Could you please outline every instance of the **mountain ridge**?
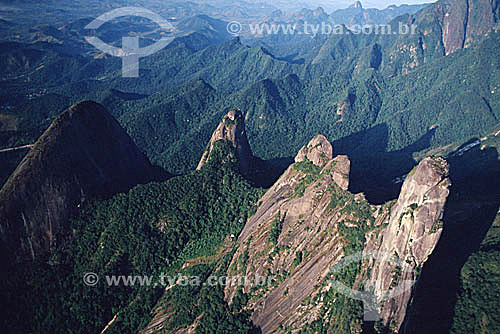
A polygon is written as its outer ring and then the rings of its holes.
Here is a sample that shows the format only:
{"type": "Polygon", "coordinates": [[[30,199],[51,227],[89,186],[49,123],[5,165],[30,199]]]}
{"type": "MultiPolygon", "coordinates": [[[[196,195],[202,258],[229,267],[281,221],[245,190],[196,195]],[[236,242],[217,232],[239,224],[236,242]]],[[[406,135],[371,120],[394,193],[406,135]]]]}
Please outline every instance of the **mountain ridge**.
{"type": "MultiPolygon", "coordinates": [[[[264,195],[256,212],[248,221],[238,239],[238,247],[227,272],[228,276],[258,277],[274,276],[272,287],[244,286],[242,292],[247,294],[250,301],[248,307],[253,310],[252,319],[261,329],[263,333],[272,333],[283,327],[294,330],[331,330],[335,333],[343,333],[347,330],[361,331],[359,308],[355,302],[335,293],[328,283],[330,267],[342,257],[368,251],[381,252],[376,261],[362,265],[348,283],[352,284],[362,279],[367,280],[367,284],[377,284],[374,291],[377,297],[382,298],[389,287],[404,282],[409,276],[394,277],[390,275],[395,269],[384,256],[393,254],[393,250],[384,245],[395,243],[402,248],[398,255],[403,261],[410,261],[416,270],[424,263],[432,252],[439,238],[442,227],[437,223],[441,217],[448,194],[449,183],[446,162],[439,158],[428,158],[423,160],[405,182],[398,200],[382,206],[370,206],[361,194],[348,193],[350,162],[347,156],[332,157],[332,147],[323,135],[318,135],[297,154],[296,161],[264,195]],[[412,255],[405,250],[413,241],[421,245],[417,263],[411,262],[412,255]],[[409,209],[418,212],[414,217],[406,214],[409,209]],[[404,228],[400,230],[401,220],[404,228]]],[[[394,300],[384,302],[380,309],[384,325],[398,331],[401,325],[413,292],[409,291],[394,300]]],[[[236,285],[227,285],[225,291],[226,298],[230,304],[240,287],[236,285]]],[[[410,275],[414,280],[419,276],[413,270],[410,275]]]]}
{"type": "Polygon", "coordinates": [[[104,107],[94,102],[84,101],[72,106],[57,118],[38,140],[0,190],[0,220],[2,224],[3,258],[15,263],[20,259],[35,259],[43,256],[52,249],[59,246],[67,233],[67,219],[78,211],[80,207],[94,196],[109,196],[128,189],[135,185],[153,180],[158,176],[158,172],[149,162],[143,153],[139,151],[131,139],[104,107]]]}

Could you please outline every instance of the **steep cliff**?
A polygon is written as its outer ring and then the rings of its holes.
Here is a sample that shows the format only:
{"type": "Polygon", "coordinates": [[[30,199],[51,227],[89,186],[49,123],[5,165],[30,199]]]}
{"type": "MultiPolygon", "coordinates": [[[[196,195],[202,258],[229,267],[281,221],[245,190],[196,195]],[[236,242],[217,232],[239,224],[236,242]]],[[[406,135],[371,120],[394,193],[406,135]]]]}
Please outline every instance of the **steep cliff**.
{"type": "Polygon", "coordinates": [[[375,313],[380,316],[382,326],[396,329],[400,327],[412,295],[411,288],[394,298],[384,300],[386,291],[418,277],[418,270],[433,250],[441,232],[440,220],[448,193],[447,164],[440,158],[424,159],[407,178],[397,201],[381,206],[371,206],[361,194],[354,195],[348,192],[350,161],[346,156],[333,157],[333,149],[324,136],[318,135],[307,145],[302,148],[291,166],[260,200],[256,213],[249,219],[238,240],[237,249],[228,270],[228,276],[244,276],[253,284],[247,285],[230,284],[225,288],[226,299],[230,302],[239,293],[244,292],[250,297],[246,309],[253,311],[252,320],[265,333],[277,332],[284,327],[294,333],[308,328],[313,331],[328,330],[333,333],[361,332],[363,324],[363,304],[332,287],[337,280],[352,288],[362,286],[374,293],[380,307],[375,313]],[[331,268],[353,254],[363,258],[340,273],[333,272],[331,268]],[[400,260],[412,266],[413,270],[399,274],[398,264],[388,260],[384,254],[396,254],[400,260]],[[269,285],[257,285],[258,277],[266,277],[269,285]]]}
{"type": "Polygon", "coordinates": [[[39,139],[31,150],[25,157],[0,191],[0,221],[3,259],[12,262],[38,258],[57,245],[66,233],[68,218],[77,212],[85,201],[96,195],[105,196],[127,190],[135,185],[153,180],[155,174],[155,170],[143,153],[137,148],[131,139],[104,107],[94,102],[81,102],[71,107],[58,117],[39,139]]]}
{"type": "Polygon", "coordinates": [[[246,134],[244,120],[242,112],[235,108],[225,115],[222,121],[214,132],[206,149],[196,169],[200,170],[209,159],[216,142],[220,140],[229,141],[235,150],[239,168],[242,174],[247,175],[251,172],[251,169],[254,158],[251,151],[246,134]]]}
{"type": "Polygon", "coordinates": [[[442,36],[446,54],[452,53],[458,49],[465,47],[469,47],[473,42],[483,37],[492,29],[498,28],[498,15],[499,7],[497,1],[493,0],[483,0],[479,1],[465,0],[459,0],[457,1],[443,1],[438,8],[442,11],[437,17],[442,27],[442,36]]]}
{"type": "MultiPolygon", "coordinates": [[[[441,0],[412,15],[399,17],[392,22],[393,31],[398,31],[399,36],[385,53],[384,58],[384,63],[387,72],[396,71],[405,73],[424,63],[453,53],[460,49],[467,48],[487,37],[493,29],[498,32],[500,8],[496,0],[482,0],[478,1],[466,0],[441,0]],[[403,31],[399,31],[399,24],[410,26],[413,25],[415,30],[413,34],[403,31]]],[[[380,36],[380,43],[385,44],[384,40],[388,40],[385,36],[380,36]]]]}
{"type": "Polygon", "coordinates": [[[411,172],[404,183],[398,201],[392,206],[390,214],[381,224],[387,226],[383,231],[368,234],[367,238],[369,241],[365,251],[375,251],[374,262],[368,264],[371,274],[365,285],[365,289],[373,288],[374,293],[378,302],[380,317],[384,325],[396,330],[401,327],[414,291],[410,288],[391,298],[386,299],[384,295],[394,287],[407,283],[414,285],[423,266],[435,248],[440,237],[443,225],[442,221],[445,203],[449,194],[449,187],[451,183],[448,177],[449,169],[445,160],[441,158],[426,158],[411,172]],[[401,261],[409,265],[408,270],[402,270],[401,261]],[[392,258],[396,258],[400,263],[394,262],[392,258]]]}

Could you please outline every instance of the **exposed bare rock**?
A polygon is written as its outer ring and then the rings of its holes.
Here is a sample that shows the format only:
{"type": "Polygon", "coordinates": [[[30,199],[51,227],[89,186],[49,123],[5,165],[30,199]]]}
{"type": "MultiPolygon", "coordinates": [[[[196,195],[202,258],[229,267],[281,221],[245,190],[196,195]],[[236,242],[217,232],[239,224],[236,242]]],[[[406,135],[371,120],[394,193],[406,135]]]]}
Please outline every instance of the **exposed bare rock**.
{"type": "MultiPolygon", "coordinates": [[[[450,181],[448,177],[448,164],[444,159],[431,157],[423,160],[408,176],[403,185],[399,198],[391,210],[391,214],[386,221],[388,225],[384,232],[379,235],[379,245],[377,259],[372,267],[369,286],[373,286],[375,295],[380,299],[392,287],[398,286],[406,281],[414,281],[418,279],[418,273],[434,249],[440,237],[442,229],[441,219],[443,215],[445,203],[449,193],[450,181]],[[393,256],[408,263],[414,269],[400,272],[399,265],[391,262],[393,256]]],[[[393,299],[383,301],[380,306],[379,312],[386,326],[396,329],[400,328],[413,292],[411,288],[393,299]]]]}
{"type": "Polygon", "coordinates": [[[495,0],[486,0],[478,1],[468,0],[467,26],[467,30],[464,43],[464,47],[469,47],[472,43],[488,34],[493,29],[498,29],[499,25],[500,3],[495,0]]]}
{"type": "MultiPolygon", "coordinates": [[[[295,164],[291,165],[275,184],[262,198],[257,212],[247,223],[239,238],[240,247],[234,257],[228,273],[231,276],[238,274],[253,278],[260,276],[267,277],[270,273],[277,281],[284,280],[272,290],[264,291],[266,287],[258,291],[265,295],[254,300],[249,307],[255,309],[252,319],[265,333],[273,332],[282,324],[290,328],[303,321],[303,316],[314,319],[316,312],[311,312],[306,315],[301,308],[301,304],[305,298],[320,292],[315,285],[326,278],[330,264],[338,261],[342,253],[342,243],[336,233],[336,222],[342,214],[330,207],[332,193],[342,193],[348,188],[350,161],[346,156],[339,156],[332,160],[332,146],[323,135],[318,135],[297,155],[295,164]],[[281,220],[282,230],[276,244],[269,241],[271,229],[276,220],[281,220]],[[245,269],[241,267],[240,259],[245,253],[250,260],[245,269]],[[305,164],[317,166],[316,171],[308,172],[301,167],[305,164]],[[301,264],[297,257],[304,257],[301,264]],[[304,193],[300,191],[305,187],[304,193]],[[279,251],[284,248],[289,250],[279,251]]],[[[227,299],[231,300],[238,287],[229,285],[226,289],[227,299]]]]}
{"type": "Polygon", "coordinates": [[[304,146],[299,152],[295,158],[295,162],[299,162],[303,161],[307,159],[317,166],[322,167],[329,161],[332,159],[333,153],[333,147],[326,137],[320,134],[319,134],[310,141],[308,145],[304,146]]]}
{"type": "Polygon", "coordinates": [[[253,158],[249,143],[246,135],[244,119],[242,112],[238,109],[233,109],[227,113],[213,134],[207,148],[203,154],[201,159],[197,167],[197,170],[201,169],[209,159],[215,143],[220,140],[223,140],[231,142],[236,151],[240,171],[244,174],[249,174],[253,158]]]}
{"type": "Polygon", "coordinates": [[[356,1],[355,3],[348,7],[350,8],[363,9],[363,7],[360,1],[356,1]]]}
{"type": "Polygon", "coordinates": [[[444,15],[438,19],[442,19],[442,38],[445,50],[447,55],[456,51],[464,46],[464,39],[466,35],[468,12],[468,0],[458,0],[444,5],[444,15]]]}
{"type": "Polygon", "coordinates": [[[350,162],[349,157],[342,155],[344,156],[338,156],[329,162],[325,167],[326,170],[330,170],[330,174],[333,180],[342,190],[347,191],[349,184],[350,162]]]}
{"type": "Polygon", "coordinates": [[[131,139],[104,107],[94,102],[82,102],[73,106],[58,117],[39,139],[8,180],[0,191],[0,229],[5,260],[11,262],[33,259],[40,256],[58,244],[61,238],[67,231],[69,217],[76,213],[85,200],[97,194],[105,196],[124,191],[137,184],[149,181],[154,178],[154,169],[144,154],[140,152],[131,139]]]}
{"type": "MultiPolygon", "coordinates": [[[[347,157],[341,156],[331,159],[331,146],[323,136],[317,136],[299,152],[294,163],[266,193],[260,201],[257,211],[248,221],[238,240],[238,248],[228,269],[228,276],[246,276],[251,282],[258,277],[273,278],[271,286],[244,286],[243,291],[251,296],[247,308],[253,310],[252,320],[265,333],[278,333],[281,326],[295,333],[305,328],[323,314],[327,296],[332,286],[328,283],[331,266],[339,262],[344,256],[346,241],[342,235],[347,229],[367,231],[364,251],[374,251],[391,254],[397,253],[399,257],[421,267],[433,250],[441,233],[439,222],[448,193],[449,181],[447,177],[448,169],[446,162],[439,158],[424,159],[407,178],[397,202],[384,206],[370,206],[362,194],[354,195],[347,191],[350,162],[347,157]]],[[[364,263],[356,279],[374,285],[376,293],[381,294],[394,284],[406,279],[418,279],[415,271],[410,278],[406,274],[396,277],[393,273],[395,267],[381,258],[364,263]]],[[[385,303],[380,313],[385,323],[396,329],[400,327],[412,295],[411,289],[404,294],[385,303]]],[[[226,299],[230,302],[240,287],[236,283],[225,288],[226,299]]],[[[351,332],[361,332],[361,322],[351,324],[351,332]]]]}
{"type": "Polygon", "coordinates": [[[453,1],[442,1],[440,5],[442,9],[442,15],[438,17],[442,25],[443,34],[442,39],[447,55],[452,53],[459,49],[470,46],[473,42],[481,39],[492,29],[496,27],[498,18],[496,17],[498,8],[496,1],[484,0],[479,1],[465,0],[457,0],[453,1]]]}
{"type": "MultiPolygon", "coordinates": [[[[226,250],[236,249],[226,272],[227,277],[245,277],[245,285],[238,284],[243,281],[230,279],[224,289],[226,302],[231,303],[239,291],[246,293],[250,299],[244,308],[252,312],[251,320],[264,334],[281,332],[285,328],[295,334],[303,330],[315,331],[318,323],[331,334],[362,333],[363,316],[360,312],[359,302],[333,288],[335,277],[332,267],[351,254],[376,254],[371,258],[365,259],[349,269],[345,277],[353,289],[370,288],[381,301],[376,313],[387,327],[396,331],[400,329],[413,295],[411,288],[394,298],[383,300],[385,292],[396,285],[404,284],[406,280],[418,280],[418,272],[434,249],[441,232],[440,220],[449,191],[448,165],[442,158],[426,158],[410,173],[404,183],[398,200],[381,206],[370,205],[363,194],[353,194],[348,191],[349,183],[350,162],[347,156],[332,157],[333,148],[323,135],[318,135],[297,154],[295,161],[263,196],[254,215],[249,218],[237,241],[226,250]],[[393,255],[418,269],[411,272],[398,273],[392,259],[393,255]]],[[[147,328],[148,333],[156,333],[171,314],[170,310],[156,309],[154,319],[147,328]]],[[[227,123],[239,118],[234,114],[229,114],[212,138],[235,138],[231,131],[226,129],[227,123]]],[[[195,322],[177,332],[188,332],[197,326],[195,322]]]]}
{"type": "Polygon", "coordinates": [[[472,44],[482,41],[493,30],[499,31],[500,25],[500,6],[498,1],[494,0],[441,0],[408,17],[400,16],[401,23],[415,27],[415,34],[400,36],[390,51],[386,52],[382,65],[387,70],[396,70],[406,74],[415,68],[436,58],[451,54],[464,48],[469,48],[472,44]]]}

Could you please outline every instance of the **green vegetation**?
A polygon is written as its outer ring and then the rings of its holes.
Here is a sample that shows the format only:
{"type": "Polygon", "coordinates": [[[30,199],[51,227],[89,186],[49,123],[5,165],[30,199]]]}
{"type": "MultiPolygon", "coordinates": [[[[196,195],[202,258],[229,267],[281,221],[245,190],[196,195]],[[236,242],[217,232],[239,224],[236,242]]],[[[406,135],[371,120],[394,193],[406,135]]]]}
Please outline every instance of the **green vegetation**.
{"type": "Polygon", "coordinates": [[[463,267],[460,274],[461,287],[455,307],[452,322],[451,333],[457,334],[474,333],[498,333],[500,330],[500,316],[498,312],[491,311],[497,309],[500,298],[498,294],[500,290],[500,214],[498,214],[486,237],[483,241],[479,250],[471,255],[463,267]]]}
{"type": "Polygon", "coordinates": [[[292,265],[292,268],[294,268],[298,266],[302,263],[303,257],[303,252],[301,251],[297,251],[295,255],[295,257],[294,261],[292,265]]]}
{"type": "MultiPolygon", "coordinates": [[[[264,159],[294,156],[300,147],[318,133],[323,133],[334,145],[336,154],[348,154],[353,163],[352,178],[360,189],[389,181],[413,168],[415,154],[486,134],[500,119],[499,91],[500,61],[491,55],[500,54],[500,32],[491,32],[483,42],[445,57],[441,43],[440,27],[432,25],[425,36],[392,38],[352,34],[292,43],[279,36],[269,46],[287,59],[274,56],[261,47],[247,47],[237,39],[218,44],[204,34],[187,35],[159,53],[141,60],[141,79],[121,79],[119,59],[95,59],[81,44],[80,22],[70,22],[51,36],[49,27],[44,28],[28,22],[30,38],[38,36],[61,39],[61,44],[39,40],[33,44],[1,43],[1,65],[5,70],[1,82],[0,147],[4,148],[33,143],[63,109],[79,100],[94,99],[107,106],[151,161],[173,173],[186,174],[163,183],[144,185],[106,200],[91,200],[69,227],[73,240],[52,254],[50,266],[43,262],[6,270],[10,277],[3,283],[1,296],[5,303],[4,317],[12,320],[4,330],[8,332],[97,333],[117,314],[117,319],[108,331],[118,333],[138,330],[147,324],[150,313],[163,291],[157,288],[117,287],[87,287],[82,284],[82,272],[94,271],[101,275],[176,272],[187,259],[213,257],[228,234],[238,234],[262,191],[254,188],[235,171],[234,153],[226,143],[217,143],[212,159],[202,171],[192,173],[215,127],[229,108],[240,107],[245,113],[249,141],[256,155],[264,159]],[[418,45],[415,59],[398,50],[403,45],[409,50],[418,45]]],[[[498,291],[498,248],[490,242],[469,258],[462,272],[462,290],[457,303],[453,327],[454,333],[499,332],[497,316],[493,311],[498,303],[491,291],[498,291]]],[[[250,329],[247,314],[224,304],[221,289],[199,289],[175,287],[167,297],[167,303],[175,311],[168,328],[184,326],[203,313],[204,327],[197,332],[243,332],[250,329]]],[[[329,208],[347,216],[338,226],[346,255],[360,251],[374,219],[366,203],[335,189],[329,208]]],[[[309,326],[306,332],[323,333],[354,333],[360,324],[360,304],[329,291],[320,319],[309,326]]],[[[318,180],[320,169],[307,160],[294,167],[305,175],[297,186],[293,196],[302,197],[307,186],[318,180]]],[[[7,178],[22,157],[13,155],[5,158],[0,165],[0,183],[7,178]]],[[[335,278],[352,285],[360,269],[353,264],[335,278]]],[[[284,219],[280,215],[273,222],[269,240],[277,246],[284,219]]],[[[217,271],[224,263],[193,266],[192,270],[203,277],[217,271]]],[[[430,231],[436,233],[443,225],[438,220],[430,231]]],[[[241,258],[242,266],[248,262],[248,248],[241,258]]],[[[239,295],[238,306],[245,305],[245,296],[239,295]]]]}
{"type": "MultiPolygon", "coordinates": [[[[337,187],[331,189],[332,197],[329,206],[330,210],[337,209],[350,217],[345,220],[338,223],[338,232],[343,241],[343,249],[344,257],[360,252],[364,249],[366,241],[365,235],[373,226],[374,219],[369,204],[363,200],[356,201],[352,194],[337,187]]],[[[321,308],[319,319],[306,326],[303,333],[336,333],[341,334],[355,332],[360,330],[362,322],[363,308],[362,302],[353,300],[345,295],[338,293],[334,288],[322,294],[324,304],[321,308]]],[[[340,281],[345,285],[352,288],[361,272],[361,263],[352,263],[344,267],[340,272],[331,275],[326,279],[340,281]]]]}
{"type": "Polygon", "coordinates": [[[408,174],[406,177],[406,178],[410,177],[415,174],[416,170],[417,170],[417,166],[415,166],[408,174]]]}
{"type": "MultiPolygon", "coordinates": [[[[202,288],[199,298],[199,307],[196,301],[190,301],[191,307],[198,306],[197,308],[202,316],[199,323],[194,333],[198,334],[235,333],[248,333],[257,330],[250,319],[251,312],[247,311],[241,311],[248,301],[248,297],[239,289],[234,298],[234,303],[230,306],[224,301],[224,287],[220,285],[213,287],[207,285],[202,288]]],[[[234,252],[229,252],[221,261],[219,269],[215,270],[212,274],[217,277],[224,276],[234,252]]]]}
{"type": "Polygon", "coordinates": [[[304,193],[308,186],[317,181],[320,177],[320,173],[322,168],[315,165],[309,160],[306,158],[305,160],[294,164],[293,166],[294,170],[305,175],[300,181],[298,185],[294,189],[293,197],[302,197],[304,193]]]}
{"type": "Polygon", "coordinates": [[[53,54],[42,75],[29,83],[14,82],[0,97],[0,103],[7,101],[13,108],[4,112],[17,118],[17,131],[1,131],[3,146],[33,143],[57,114],[76,101],[90,99],[103,103],[121,123],[141,149],[145,150],[151,161],[173,173],[185,173],[195,168],[214,129],[227,110],[237,107],[245,111],[249,141],[256,155],[264,159],[294,156],[300,147],[318,133],[323,133],[334,145],[337,152],[346,153],[359,160],[360,175],[381,177],[378,165],[384,166],[383,177],[394,178],[395,168],[399,172],[412,169],[411,154],[481,135],[495,125],[500,117],[500,104],[496,93],[492,94],[500,77],[499,65],[491,54],[499,54],[499,33],[493,33],[477,47],[456,52],[449,57],[438,57],[404,75],[401,67],[408,60],[399,58],[378,71],[365,67],[373,55],[360,50],[380,49],[383,55],[393,51],[393,39],[375,45],[373,36],[349,36],[349,42],[336,40],[316,41],[337,54],[334,60],[328,52],[323,62],[310,65],[311,50],[322,49],[320,44],[311,46],[295,45],[307,60],[305,64],[290,62],[275,57],[259,47],[249,48],[235,40],[202,48],[191,48],[189,42],[143,60],[147,70],[135,81],[118,79],[114,74],[119,72],[119,62],[104,63],[92,61],[81,69],[84,58],[76,61],[53,54]],[[54,76],[54,67],[62,63],[68,76],[54,76]],[[47,91],[40,96],[27,98],[32,90],[47,91]],[[360,66],[356,72],[352,67],[358,60],[360,66]],[[340,107],[343,115],[337,115],[340,107]]]}
{"type": "MultiPolygon", "coordinates": [[[[254,188],[239,175],[235,167],[231,147],[222,142],[217,142],[209,163],[202,170],[163,182],[137,186],[126,194],[120,194],[106,200],[96,200],[89,204],[72,223],[73,238],[68,250],[58,250],[52,256],[53,267],[41,262],[32,267],[20,266],[9,272],[9,279],[3,284],[2,297],[10,306],[5,312],[5,316],[12,319],[6,332],[38,332],[67,333],[70,328],[72,333],[99,333],[116,314],[118,318],[109,329],[109,333],[121,333],[143,328],[149,320],[148,316],[162,293],[163,287],[117,286],[108,286],[103,278],[107,275],[145,275],[157,277],[161,273],[174,274],[184,262],[190,259],[211,257],[222,247],[224,238],[231,234],[238,235],[262,192],[254,188]],[[96,272],[102,280],[96,287],[85,286],[81,280],[85,272],[96,272]]],[[[176,295],[169,297],[176,313],[169,324],[172,328],[185,325],[203,312],[207,318],[203,333],[219,333],[213,328],[230,328],[239,333],[244,332],[249,323],[245,315],[235,315],[223,301],[221,289],[204,289],[188,287],[179,287],[171,290],[176,295]],[[208,311],[212,304],[225,311],[225,320],[214,321],[218,310],[208,311]],[[197,296],[201,301],[199,306],[193,296],[197,296]],[[209,327],[210,322],[217,323],[216,327],[209,327]]],[[[205,277],[217,267],[198,266],[194,269],[196,274],[205,277]]]]}
{"type": "Polygon", "coordinates": [[[293,168],[297,171],[306,174],[310,174],[315,175],[319,174],[322,168],[318,166],[317,166],[308,159],[306,157],[305,160],[300,162],[294,163],[293,168]]]}
{"type": "Polygon", "coordinates": [[[249,258],[249,251],[250,243],[252,239],[252,236],[249,237],[246,243],[246,247],[243,254],[241,254],[241,255],[238,262],[239,262],[239,268],[243,270],[243,272],[246,272],[246,269],[249,258]]]}
{"type": "Polygon", "coordinates": [[[269,241],[273,243],[276,247],[277,244],[282,231],[283,224],[285,220],[286,216],[286,212],[281,218],[281,212],[278,212],[277,216],[274,218],[271,224],[271,228],[269,236],[269,241]]]}
{"type": "Polygon", "coordinates": [[[435,222],[432,227],[430,231],[430,233],[435,233],[441,229],[443,228],[444,222],[441,220],[439,220],[435,222]]]}
{"type": "Polygon", "coordinates": [[[395,266],[392,273],[390,288],[393,288],[397,286],[402,273],[401,265],[398,262],[399,257],[397,253],[395,252],[394,251],[393,259],[395,259],[394,264],[395,262],[395,266]]]}

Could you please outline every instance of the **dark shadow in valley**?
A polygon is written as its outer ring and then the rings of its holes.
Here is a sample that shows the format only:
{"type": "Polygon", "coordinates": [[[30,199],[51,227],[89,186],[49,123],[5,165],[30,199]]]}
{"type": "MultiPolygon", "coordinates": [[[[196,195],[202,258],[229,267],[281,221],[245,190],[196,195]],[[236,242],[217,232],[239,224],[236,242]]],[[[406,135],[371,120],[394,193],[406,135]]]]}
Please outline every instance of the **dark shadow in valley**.
{"type": "Polygon", "coordinates": [[[394,332],[392,331],[391,331],[389,327],[385,326],[379,321],[364,321],[362,325],[361,332],[363,334],[389,334],[394,332]]]}
{"type": "Polygon", "coordinates": [[[296,53],[282,57],[277,57],[276,59],[288,62],[293,64],[297,64],[301,65],[305,64],[305,59],[303,58],[296,58],[299,54],[297,53],[296,53]]]}
{"type": "Polygon", "coordinates": [[[251,329],[249,332],[249,334],[262,334],[262,331],[260,327],[258,327],[251,329]]]}
{"type": "Polygon", "coordinates": [[[302,58],[294,59],[299,55],[297,54],[299,53],[290,55],[283,57],[278,57],[274,55],[265,47],[260,47],[263,53],[273,58],[274,59],[281,61],[285,61],[291,64],[296,64],[303,65],[305,62],[306,61],[302,58]]]}
{"type": "Polygon", "coordinates": [[[366,322],[368,321],[364,322],[363,321],[362,329],[362,333],[365,334],[376,334],[375,329],[375,322],[373,321],[366,322]]]}
{"type": "Polygon", "coordinates": [[[24,149],[16,150],[8,152],[0,152],[0,190],[3,185],[14,171],[29,150],[30,149],[24,149]]]}
{"type": "Polygon", "coordinates": [[[286,170],[294,161],[294,157],[287,157],[283,158],[278,158],[267,160],[263,160],[256,158],[251,174],[246,177],[254,186],[265,188],[270,188],[283,174],[286,170]]]}
{"type": "Polygon", "coordinates": [[[377,204],[382,204],[396,198],[399,194],[403,180],[401,177],[407,174],[414,167],[416,163],[412,156],[414,152],[419,152],[430,147],[431,140],[434,135],[435,130],[429,131],[414,143],[398,151],[386,152],[388,145],[388,128],[386,124],[379,124],[367,130],[361,131],[335,141],[333,143],[335,155],[347,155],[351,161],[350,185],[348,190],[354,193],[358,193],[363,192],[370,203],[377,204]]]}
{"type": "Polygon", "coordinates": [[[123,92],[119,90],[115,89],[111,89],[111,93],[116,96],[123,100],[128,101],[132,101],[144,99],[148,97],[148,95],[135,93],[131,92],[123,92]]]}
{"type": "Polygon", "coordinates": [[[401,332],[406,334],[423,333],[449,333],[451,326],[460,285],[460,272],[470,255],[478,250],[480,245],[493,222],[500,207],[500,164],[497,151],[493,148],[487,148],[482,151],[478,145],[462,155],[456,154],[449,155],[447,159],[450,165],[450,177],[452,181],[451,191],[446,205],[443,219],[444,225],[441,237],[434,251],[424,266],[415,293],[414,301],[407,315],[401,332]]]}

